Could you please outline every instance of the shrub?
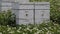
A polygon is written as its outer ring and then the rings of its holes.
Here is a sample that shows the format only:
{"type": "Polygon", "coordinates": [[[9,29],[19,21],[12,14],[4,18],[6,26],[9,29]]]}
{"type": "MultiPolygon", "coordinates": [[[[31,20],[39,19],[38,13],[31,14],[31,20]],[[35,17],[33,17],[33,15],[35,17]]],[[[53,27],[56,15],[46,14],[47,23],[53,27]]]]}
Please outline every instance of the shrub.
{"type": "Polygon", "coordinates": [[[31,24],[25,25],[20,25],[16,27],[4,26],[0,25],[0,34],[60,34],[60,25],[52,22],[48,23],[44,23],[35,25],[31,24]]]}
{"type": "Polygon", "coordinates": [[[50,3],[51,4],[50,9],[50,20],[52,20],[52,22],[59,23],[60,25],[60,6],[59,8],[60,5],[58,0],[53,0],[55,1],[51,0],[50,3]]]}
{"type": "Polygon", "coordinates": [[[5,11],[0,12],[0,25],[12,25],[12,26],[16,24],[16,20],[15,22],[16,18],[16,15],[9,10],[5,11]]]}

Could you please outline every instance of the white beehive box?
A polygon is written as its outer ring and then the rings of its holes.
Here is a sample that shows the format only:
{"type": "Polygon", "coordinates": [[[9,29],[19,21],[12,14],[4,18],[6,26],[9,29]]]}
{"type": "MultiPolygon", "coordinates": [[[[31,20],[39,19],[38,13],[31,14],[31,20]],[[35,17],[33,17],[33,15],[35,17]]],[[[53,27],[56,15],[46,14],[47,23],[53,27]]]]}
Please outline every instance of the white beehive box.
{"type": "MultiPolygon", "coordinates": [[[[19,24],[35,24],[33,23],[39,24],[43,22],[48,22],[50,19],[50,3],[48,2],[29,2],[29,0],[16,0],[14,1],[15,0],[8,2],[2,2],[2,8],[0,9],[5,10],[12,9],[13,13],[17,14],[16,15],[16,23],[19,24]],[[6,5],[7,5],[7,6],[6,7],[6,5]],[[34,21],[34,19],[35,19],[35,20],[34,21]]],[[[6,0],[6,1],[7,1],[8,0],[6,0]]]]}
{"type": "Polygon", "coordinates": [[[44,21],[46,22],[50,20],[50,10],[49,10],[50,9],[50,5],[49,2],[39,2],[39,3],[35,3],[35,7],[34,7],[34,3],[23,3],[23,4],[20,4],[19,8],[20,7],[19,9],[21,10],[19,10],[19,24],[29,24],[30,23],[30,24],[34,24],[34,19],[35,19],[35,22],[36,24],[42,23],[44,21]],[[35,9],[35,16],[34,16],[34,9],[35,9]],[[28,14],[28,16],[25,15],[28,14]],[[35,18],[34,18],[35,17],[35,18]]]}

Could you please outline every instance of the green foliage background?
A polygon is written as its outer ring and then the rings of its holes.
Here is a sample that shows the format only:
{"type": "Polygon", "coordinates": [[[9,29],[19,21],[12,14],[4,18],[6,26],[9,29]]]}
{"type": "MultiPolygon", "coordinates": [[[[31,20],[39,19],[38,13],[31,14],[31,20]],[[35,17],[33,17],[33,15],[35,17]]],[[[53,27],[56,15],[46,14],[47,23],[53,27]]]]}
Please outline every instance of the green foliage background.
{"type": "Polygon", "coordinates": [[[51,16],[50,14],[51,19],[53,22],[57,22],[60,23],[60,0],[53,0],[55,1],[51,0],[50,3],[51,5],[50,10],[51,14],[50,12],[51,16]]]}
{"type": "Polygon", "coordinates": [[[16,24],[16,20],[15,22],[16,18],[15,14],[10,11],[12,10],[6,10],[8,11],[4,11],[0,12],[0,25],[11,25],[12,26],[16,24]]]}
{"type": "Polygon", "coordinates": [[[60,0],[30,0],[30,2],[50,2],[50,19],[51,21],[60,23],[60,0]]]}

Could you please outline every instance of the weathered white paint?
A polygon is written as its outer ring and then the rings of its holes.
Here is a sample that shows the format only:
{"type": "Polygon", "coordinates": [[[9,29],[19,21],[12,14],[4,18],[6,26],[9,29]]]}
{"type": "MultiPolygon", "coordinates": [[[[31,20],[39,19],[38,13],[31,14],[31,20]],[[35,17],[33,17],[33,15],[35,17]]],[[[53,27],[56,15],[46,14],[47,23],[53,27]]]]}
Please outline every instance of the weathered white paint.
{"type": "MultiPolygon", "coordinates": [[[[12,12],[16,14],[16,22],[17,24],[29,24],[30,23],[30,24],[34,24],[34,9],[35,9],[35,22],[36,24],[39,24],[39,23],[46,22],[50,20],[50,10],[49,9],[50,9],[50,3],[49,2],[29,2],[29,0],[15,0],[16,1],[12,0],[12,1],[10,0],[10,2],[2,2],[1,6],[2,5],[2,8],[1,8],[2,10],[8,10],[8,9],[12,9],[12,12]],[[28,14],[28,16],[25,15],[28,14]],[[28,9],[30,9],[29,11],[28,9]],[[6,6],[6,5],[8,5],[6,6]],[[7,6],[8,6],[8,7],[7,6]],[[35,6],[35,7],[34,7],[35,6]]],[[[7,0],[7,1],[9,1],[7,0]]]]}
{"type": "Polygon", "coordinates": [[[50,10],[49,10],[50,9],[50,4],[48,2],[40,2],[40,3],[23,3],[22,5],[19,6],[19,9],[22,9],[19,11],[19,18],[21,19],[19,20],[19,24],[28,24],[28,23],[34,24],[34,4],[35,4],[35,9],[37,9],[37,10],[35,10],[35,23],[38,24],[43,22],[46,22],[50,20],[50,10]],[[26,5],[26,4],[33,4],[33,5],[26,5]],[[32,10],[27,10],[27,9],[32,9],[32,10]],[[26,17],[26,15],[28,13],[28,16],[26,17]],[[38,4],[37,6],[36,4],[38,4]],[[25,8],[26,10],[24,10],[25,8]],[[26,11],[28,12],[26,13],[26,11]],[[39,4],[40,4],[40,5],[39,4]],[[39,10],[40,9],[40,10],[39,10]]]}
{"type": "Polygon", "coordinates": [[[1,3],[2,5],[2,0],[0,0],[0,12],[1,10],[1,5],[2,7],[1,3]]]}
{"type": "Polygon", "coordinates": [[[33,10],[21,10],[19,12],[19,20],[20,18],[19,23],[22,24],[26,24],[30,23],[33,24],[33,10]],[[25,15],[28,14],[28,16],[25,15]],[[27,13],[25,12],[27,11],[27,13]]]}
{"type": "Polygon", "coordinates": [[[15,2],[24,3],[29,2],[29,0],[15,0],[15,2]]]}

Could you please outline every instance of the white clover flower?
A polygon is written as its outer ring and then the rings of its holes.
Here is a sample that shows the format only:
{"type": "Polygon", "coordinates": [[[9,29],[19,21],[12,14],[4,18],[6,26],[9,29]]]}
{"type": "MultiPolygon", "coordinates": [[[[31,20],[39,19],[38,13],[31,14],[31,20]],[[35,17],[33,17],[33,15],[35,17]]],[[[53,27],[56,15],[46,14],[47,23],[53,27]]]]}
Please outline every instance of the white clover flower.
{"type": "Polygon", "coordinates": [[[47,28],[44,29],[49,30],[47,28]]]}
{"type": "Polygon", "coordinates": [[[36,30],[37,30],[37,27],[32,28],[36,30]]]}
{"type": "Polygon", "coordinates": [[[44,31],[40,30],[38,30],[38,31],[33,34],[35,34],[44,33],[44,31]]]}
{"type": "Polygon", "coordinates": [[[35,32],[34,34],[39,34],[35,32]]]}
{"type": "Polygon", "coordinates": [[[19,27],[20,30],[22,27],[19,27]]]}
{"type": "Polygon", "coordinates": [[[12,29],[10,28],[9,27],[7,31],[10,31],[12,29]]]}
{"type": "Polygon", "coordinates": [[[50,26],[49,29],[52,29],[50,26]]]}
{"type": "Polygon", "coordinates": [[[49,29],[53,30],[53,28],[49,27],[49,29]]]}
{"type": "Polygon", "coordinates": [[[13,31],[8,32],[11,33],[11,34],[15,32],[13,31]]]}
{"type": "Polygon", "coordinates": [[[29,31],[32,32],[32,30],[29,31]]]}
{"type": "Polygon", "coordinates": [[[21,28],[20,26],[18,30],[22,29],[21,28]]]}
{"type": "Polygon", "coordinates": [[[38,30],[37,33],[39,33],[44,32],[42,30],[38,30]]]}
{"type": "Polygon", "coordinates": [[[38,31],[40,29],[37,28],[36,30],[38,31]]]}
{"type": "Polygon", "coordinates": [[[20,26],[18,30],[22,29],[21,28],[20,26]]]}
{"type": "Polygon", "coordinates": [[[39,31],[38,31],[34,34],[39,34],[41,32],[39,31]]]}
{"type": "Polygon", "coordinates": [[[48,32],[45,34],[49,34],[49,30],[48,32]]]}
{"type": "Polygon", "coordinates": [[[57,30],[57,32],[60,32],[60,30],[57,30]]]}
{"type": "Polygon", "coordinates": [[[53,25],[57,25],[59,24],[55,24],[53,25]]]}
{"type": "Polygon", "coordinates": [[[9,25],[6,26],[9,27],[9,25]]]}
{"type": "Polygon", "coordinates": [[[41,32],[43,30],[38,30],[41,32]]]}
{"type": "Polygon", "coordinates": [[[21,33],[19,32],[21,31],[17,30],[18,33],[21,33]]]}
{"type": "Polygon", "coordinates": [[[51,32],[49,31],[45,34],[51,34],[51,32]]]}
{"type": "Polygon", "coordinates": [[[44,33],[44,31],[43,30],[39,30],[40,33],[44,33]]]}
{"type": "Polygon", "coordinates": [[[6,30],[8,31],[12,30],[10,29],[6,30]]]}
{"type": "Polygon", "coordinates": [[[30,30],[28,27],[27,30],[30,30]]]}
{"type": "Polygon", "coordinates": [[[44,24],[47,25],[49,24],[44,24]]]}
{"type": "Polygon", "coordinates": [[[2,34],[2,32],[0,32],[0,34],[2,34]]]}
{"type": "Polygon", "coordinates": [[[23,34],[25,34],[24,32],[23,34]]]}

